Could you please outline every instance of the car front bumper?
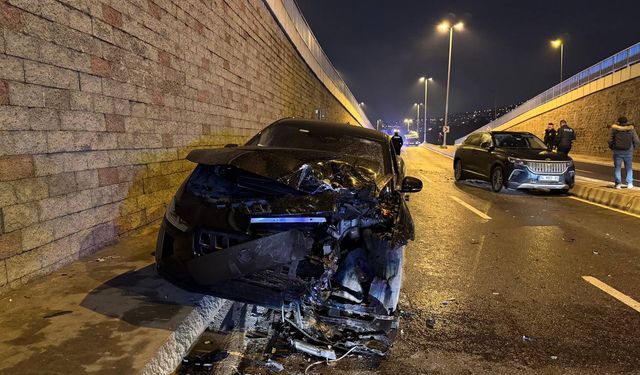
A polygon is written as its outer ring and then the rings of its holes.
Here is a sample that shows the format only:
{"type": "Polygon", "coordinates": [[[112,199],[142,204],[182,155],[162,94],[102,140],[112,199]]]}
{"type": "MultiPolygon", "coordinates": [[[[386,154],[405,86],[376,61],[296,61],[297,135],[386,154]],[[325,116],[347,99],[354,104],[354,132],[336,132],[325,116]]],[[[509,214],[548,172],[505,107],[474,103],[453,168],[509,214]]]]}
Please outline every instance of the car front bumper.
{"type": "Polygon", "coordinates": [[[575,183],[575,169],[572,167],[568,169],[562,174],[539,174],[535,173],[523,166],[515,166],[512,170],[506,183],[506,187],[512,189],[539,189],[562,190],[571,189],[575,183]],[[557,181],[550,181],[544,179],[546,178],[554,178],[557,177],[557,181]]]}

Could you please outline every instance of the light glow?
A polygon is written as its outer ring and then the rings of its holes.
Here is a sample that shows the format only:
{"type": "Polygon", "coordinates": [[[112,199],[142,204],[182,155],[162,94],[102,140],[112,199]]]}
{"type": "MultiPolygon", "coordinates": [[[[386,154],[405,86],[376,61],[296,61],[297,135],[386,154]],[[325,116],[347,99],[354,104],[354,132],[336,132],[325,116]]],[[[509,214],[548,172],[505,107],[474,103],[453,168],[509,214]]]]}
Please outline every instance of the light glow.
{"type": "Polygon", "coordinates": [[[559,48],[562,44],[562,40],[561,39],[557,39],[555,40],[554,40],[550,42],[553,47],[555,48],[559,48]]]}
{"type": "Polygon", "coordinates": [[[438,30],[442,32],[448,32],[451,26],[449,22],[445,21],[442,21],[437,27],[438,30]]]}
{"type": "Polygon", "coordinates": [[[461,30],[465,27],[464,26],[463,22],[458,22],[457,24],[453,26],[455,29],[460,31],[461,30]]]}

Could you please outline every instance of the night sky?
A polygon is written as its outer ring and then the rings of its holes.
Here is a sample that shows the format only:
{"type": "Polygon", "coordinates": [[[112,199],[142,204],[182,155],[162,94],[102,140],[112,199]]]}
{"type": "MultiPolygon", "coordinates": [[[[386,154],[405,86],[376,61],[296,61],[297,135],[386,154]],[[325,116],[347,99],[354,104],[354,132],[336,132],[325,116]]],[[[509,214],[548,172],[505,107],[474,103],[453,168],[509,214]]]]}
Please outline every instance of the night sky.
{"type": "Polygon", "coordinates": [[[463,32],[454,32],[454,39],[450,112],[467,111],[517,103],[530,98],[559,82],[560,53],[549,45],[551,40],[561,36],[565,41],[565,78],[635,43],[640,41],[640,0],[578,1],[521,1],[441,0],[298,0],[298,4],[323,48],[358,100],[365,102],[365,111],[373,124],[378,117],[390,122],[415,115],[414,102],[422,102],[424,86],[418,83],[418,77],[427,74],[436,81],[429,84],[429,115],[444,114],[448,45],[448,35],[439,33],[435,26],[451,12],[466,25],[463,32]]]}

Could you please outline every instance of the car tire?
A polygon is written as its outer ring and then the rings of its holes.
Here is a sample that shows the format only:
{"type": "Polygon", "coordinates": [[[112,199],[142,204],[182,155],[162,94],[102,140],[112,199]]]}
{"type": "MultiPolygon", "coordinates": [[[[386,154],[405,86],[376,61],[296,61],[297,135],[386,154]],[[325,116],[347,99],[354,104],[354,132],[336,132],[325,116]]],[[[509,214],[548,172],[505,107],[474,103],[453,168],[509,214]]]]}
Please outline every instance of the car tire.
{"type": "Polygon", "coordinates": [[[456,181],[462,181],[466,179],[466,177],[464,171],[462,167],[462,161],[459,159],[457,159],[454,164],[454,177],[456,181]]]}
{"type": "Polygon", "coordinates": [[[492,170],[490,176],[490,182],[492,190],[497,193],[501,191],[504,186],[504,174],[503,170],[501,166],[495,166],[492,170]]]}

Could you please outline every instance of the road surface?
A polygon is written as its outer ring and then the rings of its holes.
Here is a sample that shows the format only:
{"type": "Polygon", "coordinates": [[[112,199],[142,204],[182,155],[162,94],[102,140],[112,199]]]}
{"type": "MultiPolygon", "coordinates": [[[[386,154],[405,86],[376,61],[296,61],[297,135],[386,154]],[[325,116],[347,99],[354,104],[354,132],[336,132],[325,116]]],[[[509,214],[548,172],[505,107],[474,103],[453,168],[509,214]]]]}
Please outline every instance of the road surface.
{"type": "MultiPolygon", "coordinates": [[[[420,147],[403,150],[408,174],[423,179],[424,191],[412,196],[409,202],[416,225],[417,239],[406,249],[405,278],[401,300],[403,333],[398,339],[387,360],[348,358],[329,367],[323,364],[311,369],[309,373],[336,374],[572,374],[639,373],[640,367],[640,296],[640,218],[599,207],[561,195],[535,194],[514,192],[492,193],[488,185],[474,182],[457,184],[452,180],[451,159],[420,147]]],[[[283,360],[286,373],[303,373],[308,363],[299,355],[283,360]]]]}

